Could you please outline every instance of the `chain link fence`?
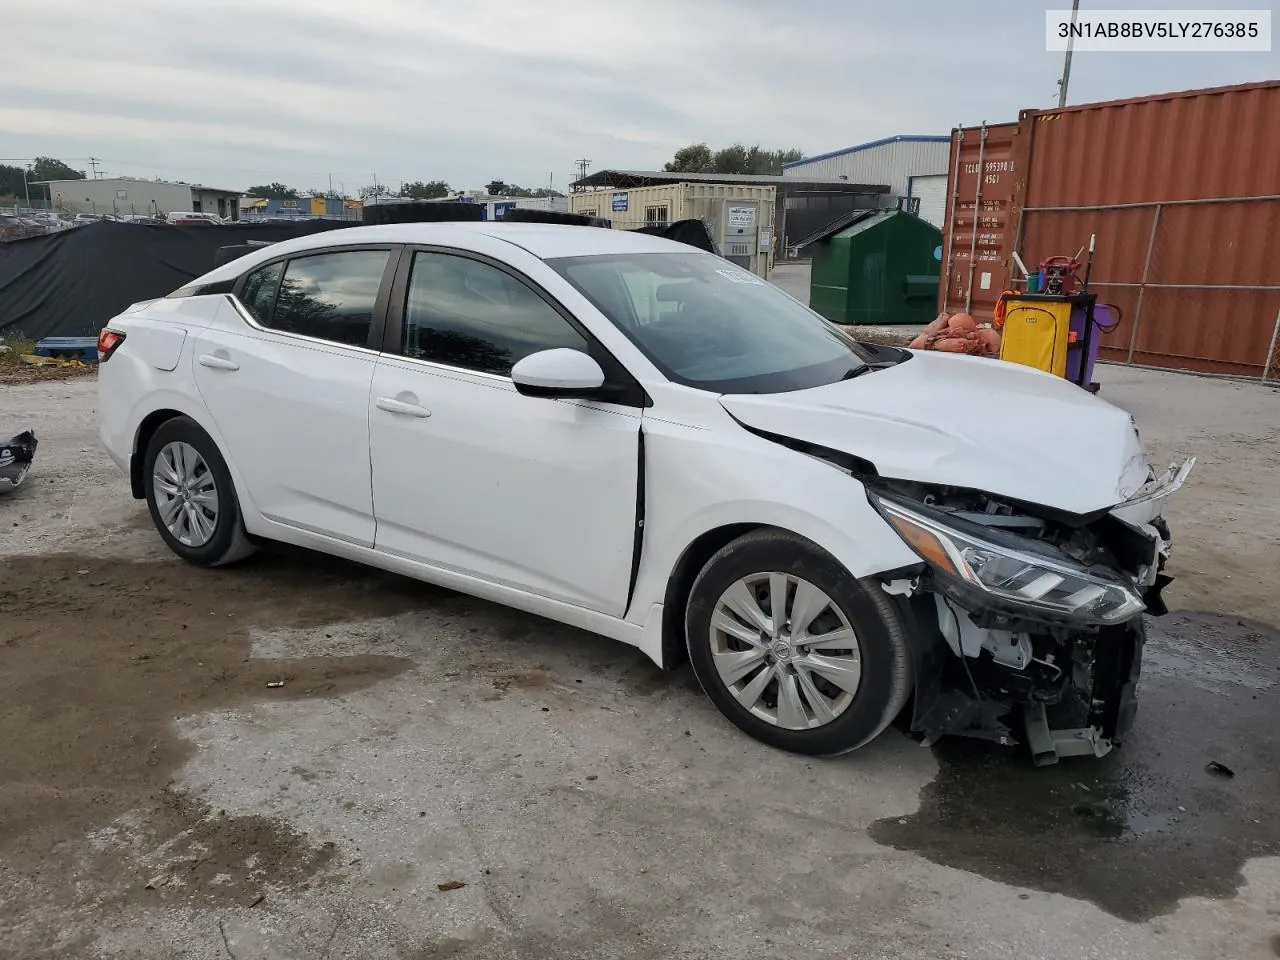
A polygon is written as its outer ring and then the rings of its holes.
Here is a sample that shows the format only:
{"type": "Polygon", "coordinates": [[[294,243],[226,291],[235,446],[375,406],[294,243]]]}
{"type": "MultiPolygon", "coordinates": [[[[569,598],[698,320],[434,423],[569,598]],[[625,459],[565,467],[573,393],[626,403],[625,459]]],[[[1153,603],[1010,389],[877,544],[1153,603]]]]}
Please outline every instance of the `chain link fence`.
{"type": "Polygon", "coordinates": [[[1020,212],[1014,248],[1035,254],[1072,252],[1082,239],[1096,234],[1098,248],[1089,284],[1101,300],[1118,307],[1122,322],[1102,339],[1101,358],[1132,365],[1162,367],[1280,382],[1280,262],[1274,252],[1275,237],[1280,235],[1280,195],[1257,196],[1065,207],[1026,207],[1020,212]]]}

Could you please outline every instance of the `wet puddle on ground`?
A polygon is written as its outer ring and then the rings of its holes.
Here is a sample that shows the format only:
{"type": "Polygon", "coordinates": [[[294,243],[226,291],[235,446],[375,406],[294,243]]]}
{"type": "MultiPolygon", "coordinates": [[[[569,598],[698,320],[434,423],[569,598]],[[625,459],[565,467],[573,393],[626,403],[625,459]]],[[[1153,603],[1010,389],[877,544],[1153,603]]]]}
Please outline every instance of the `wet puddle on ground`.
{"type": "Polygon", "coordinates": [[[912,816],[881,820],[871,827],[872,839],[897,849],[916,852],[934,862],[1010,884],[1083,899],[1118,917],[1135,923],[1172,911],[1183,896],[1231,898],[1243,882],[1239,869],[1251,858],[1280,855],[1280,821],[1275,816],[1280,772],[1280,630],[1218,615],[1177,612],[1150,622],[1137,723],[1126,744],[1101,760],[1075,758],[1037,769],[1026,756],[977,741],[945,740],[934,747],[939,773],[922,793],[920,810],[912,816]],[[1206,768],[1216,761],[1235,775],[1206,768]]]}
{"type": "MultiPolygon", "coordinates": [[[[0,725],[7,734],[0,744],[0,860],[8,884],[6,909],[19,916],[37,907],[74,911],[87,903],[186,902],[248,905],[273,884],[301,883],[324,868],[334,851],[288,826],[265,817],[229,815],[172,789],[171,778],[193,751],[172,727],[176,717],[268,701],[340,696],[395,676],[412,667],[405,658],[372,655],[265,660],[250,657],[249,628],[312,627],[395,614],[448,600],[441,591],[362,568],[306,557],[265,553],[235,568],[204,571],[180,562],[140,563],[61,555],[0,560],[0,725]]],[[[53,935],[37,924],[27,930],[32,939],[53,935]]],[[[34,956],[11,939],[4,946],[34,956]]]]}

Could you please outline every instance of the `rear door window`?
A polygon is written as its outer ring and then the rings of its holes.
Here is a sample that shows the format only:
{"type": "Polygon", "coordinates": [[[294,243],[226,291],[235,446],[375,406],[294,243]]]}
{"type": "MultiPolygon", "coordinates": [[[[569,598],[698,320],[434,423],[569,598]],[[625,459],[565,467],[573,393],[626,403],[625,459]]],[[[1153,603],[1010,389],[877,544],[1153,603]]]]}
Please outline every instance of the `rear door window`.
{"type": "Polygon", "coordinates": [[[259,322],[276,330],[354,346],[367,346],[378,296],[390,255],[388,250],[357,250],[321,254],[290,260],[284,270],[269,320],[259,322]]]}
{"type": "Polygon", "coordinates": [[[271,314],[280,280],[285,264],[279,261],[264,267],[249,275],[245,282],[240,298],[242,304],[258,323],[264,326],[269,326],[271,314]]]}

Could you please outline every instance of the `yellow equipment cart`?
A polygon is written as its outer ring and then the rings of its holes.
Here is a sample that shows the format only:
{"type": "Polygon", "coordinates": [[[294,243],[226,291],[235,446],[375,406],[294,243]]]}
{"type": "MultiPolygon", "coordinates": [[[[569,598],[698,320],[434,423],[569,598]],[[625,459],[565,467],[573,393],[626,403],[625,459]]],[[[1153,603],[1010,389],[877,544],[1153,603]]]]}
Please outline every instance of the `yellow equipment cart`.
{"type": "Polygon", "coordinates": [[[1092,382],[1093,364],[1096,357],[1100,332],[1096,327],[1094,317],[1097,295],[1088,293],[1065,295],[1025,293],[1006,298],[1000,353],[1002,360],[1029,366],[1070,380],[1095,393],[1097,388],[1092,382]]]}

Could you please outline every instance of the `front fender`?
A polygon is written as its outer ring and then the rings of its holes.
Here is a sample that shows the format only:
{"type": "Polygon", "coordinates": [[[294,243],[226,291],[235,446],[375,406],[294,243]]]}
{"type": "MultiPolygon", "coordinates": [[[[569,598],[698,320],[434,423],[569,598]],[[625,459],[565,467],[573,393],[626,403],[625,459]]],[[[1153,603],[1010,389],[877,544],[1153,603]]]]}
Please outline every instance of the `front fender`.
{"type": "Polygon", "coordinates": [[[744,430],[722,433],[646,421],[646,502],[642,557],[631,614],[642,619],[652,603],[663,603],[668,581],[688,546],[710,531],[737,525],[770,526],[788,530],[819,545],[858,578],[919,563],[919,559],[868,502],[863,485],[849,473],[829,463],[764,440],[744,430]]]}

